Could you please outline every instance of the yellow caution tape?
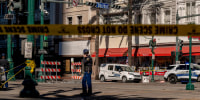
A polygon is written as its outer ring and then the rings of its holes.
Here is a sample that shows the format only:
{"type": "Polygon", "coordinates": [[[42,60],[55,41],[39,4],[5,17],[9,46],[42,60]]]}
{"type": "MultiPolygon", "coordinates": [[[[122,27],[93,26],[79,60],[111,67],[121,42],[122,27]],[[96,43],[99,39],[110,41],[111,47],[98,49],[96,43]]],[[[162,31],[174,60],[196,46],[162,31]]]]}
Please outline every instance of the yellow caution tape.
{"type": "Polygon", "coordinates": [[[31,67],[31,68],[30,72],[33,73],[34,71],[34,67],[35,69],[36,65],[34,61],[35,60],[26,60],[26,62],[25,62],[27,66],[31,67]]]}
{"type": "Polygon", "coordinates": [[[23,68],[14,75],[2,84],[1,84],[0,88],[1,88],[9,81],[13,78],[23,70],[26,68],[23,68]]]}
{"type": "Polygon", "coordinates": [[[8,70],[1,73],[0,74],[1,75],[7,72],[9,72],[9,71],[14,69],[24,64],[24,63],[21,64],[15,67],[8,70]]]}
{"type": "Polygon", "coordinates": [[[0,28],[0,35],[5,35],[9,34],[18,35],[20,34],[25,35],[68,35],[146,35],[153,36],[151,35],[164,36],[200,36],[200,25],[155,25],[135,25],[137,24],[131,25],[63,25],[59,24],[61,25],[1,25],[0,28]]]}

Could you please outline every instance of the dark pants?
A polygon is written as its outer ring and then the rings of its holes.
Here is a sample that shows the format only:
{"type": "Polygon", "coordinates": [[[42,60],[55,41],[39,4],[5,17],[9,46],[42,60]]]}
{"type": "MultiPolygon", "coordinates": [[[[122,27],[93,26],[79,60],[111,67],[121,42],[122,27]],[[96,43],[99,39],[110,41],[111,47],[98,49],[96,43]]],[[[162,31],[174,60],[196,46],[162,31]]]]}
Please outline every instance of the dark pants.
{"type": "MultiPolygon", "coordinates": [[[[7,81],[7,76],[8,72],[5,72],[5,77],[6,77],[5,81],[7,81]]],[[[8,81],[5,85],[5,88],[8,88],[8,81]]],[[[7,69],[4,70],[7,71],[7,69]]]]}
{"type": "Polygon", "coordinates": [[[82,80],[82,87],[83,93],[87,94],[85,93],[92,94],[92,90],[91,77],[91,72],[87,73],[89,72],[85,72],[82,80]],[[87,90],[87,86],[88,88],[88,93],[87,90]],[[86,83],[87,81],[87,85],[86,87],[86,83]]]}

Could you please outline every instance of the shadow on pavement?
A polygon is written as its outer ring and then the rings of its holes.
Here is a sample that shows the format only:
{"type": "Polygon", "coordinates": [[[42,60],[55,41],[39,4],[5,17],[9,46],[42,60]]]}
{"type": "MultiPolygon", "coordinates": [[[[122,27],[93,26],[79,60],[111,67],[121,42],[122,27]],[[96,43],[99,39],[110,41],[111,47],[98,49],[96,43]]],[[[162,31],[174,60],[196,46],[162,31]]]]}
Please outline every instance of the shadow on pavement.
{"type": "Polygon", "coordinates": [[[0,91],[9,91],[14,90],[14,87],[10,87],[6,88],[0,88],[0,91]]]}
{"type": "Polygon", "coordinates": [[[50,95],[54,95],[60,93],[72,91],[77,90],[82,90],[82,88],[74,88],[71,90],[62,90],[50,91],[46,94],[40,95],[40,97],[44,97],[50,95]]]}
{"type": "Polygon", "coordinates": [[[65,90],[50,91],[52,92],[47,94],[41,95],[39,99],[42,100],[172,100],[177,98],[152,98],[144,97],[140,97],[137,95],[131,95],[127,96],[121,95],[106,95],[100,96],[96,95],[103,92],[95,92],[91,95],[93,96],[83,96],[79,94],[77,94],[70,96],[58,94],[58,93],[67,92],[75,90],[78,90],[76,89],[80,90],[82,88],[73,88],[75,89],[64,91],[65,90]],[[44,97],[48,95],[54,95],[54,97],[44,97]]]}
{"type": "Polygon", "coordinates": [[[137,96],[138,97],[134,97],[132,96],[136,96],[135,95],[127,97],[123,96],[124,97],[120,96],[120,97],[117,95],[111,95],[101,96],[97,96],[94,94],[91,96],[82,96],[78,94],[76,95],[71,96],[63,95],[54,95],[57,96],[52,98],[50,97],[43,97],[39,99],[42,100],[173,100],[177,98],[153,98],[143,97],[139,97],[137,96]]]}

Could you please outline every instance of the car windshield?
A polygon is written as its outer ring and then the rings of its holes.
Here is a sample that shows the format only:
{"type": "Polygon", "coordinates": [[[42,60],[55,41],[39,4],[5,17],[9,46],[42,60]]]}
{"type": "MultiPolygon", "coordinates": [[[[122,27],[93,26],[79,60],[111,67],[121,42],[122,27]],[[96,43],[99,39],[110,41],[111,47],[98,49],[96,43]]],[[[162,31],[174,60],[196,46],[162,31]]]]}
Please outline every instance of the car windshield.
{"type": "Polygon", "coordinates": [[[176,66],[169,66],[168,65],[167,70],[170,70],[176,66]]]}
{"type": "Polygon", "coordinates": [[[131,67],[126,66],[122,66],[123,71],[132,72],[134,72],[133,69],[129,68],[131,67]]]}

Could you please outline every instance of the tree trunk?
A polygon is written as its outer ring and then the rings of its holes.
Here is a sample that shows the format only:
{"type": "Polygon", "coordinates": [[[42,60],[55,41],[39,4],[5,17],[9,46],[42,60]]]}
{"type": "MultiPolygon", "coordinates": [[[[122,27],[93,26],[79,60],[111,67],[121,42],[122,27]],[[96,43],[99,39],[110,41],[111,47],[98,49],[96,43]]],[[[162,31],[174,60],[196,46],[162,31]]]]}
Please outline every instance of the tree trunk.
{"type": "MultiPolygon", "coordinates": [[[[95,44],[95,50],[96,54],[95,63],[95,80],[97,80],[99,75],[99,35],[96,35],[95,44]]],[[[99,25],[99,15],[100,17],[99,9],[97,9],[96,12],[96,19],[97,23],[95,24],[99,25]]],[[[99,2],[99,0],[96,0],[96,2],[99,2]]]]}
{"type": "MultiPolygon", "coordinates": [[[[132,66],[132,36],[128,36],[128,65],[131,66],[132,66]]],[[[128,1],[129,13],[128,17],[129,21],[129,24],[132,24],[132,0],[130,0],[128,1]]]]}

